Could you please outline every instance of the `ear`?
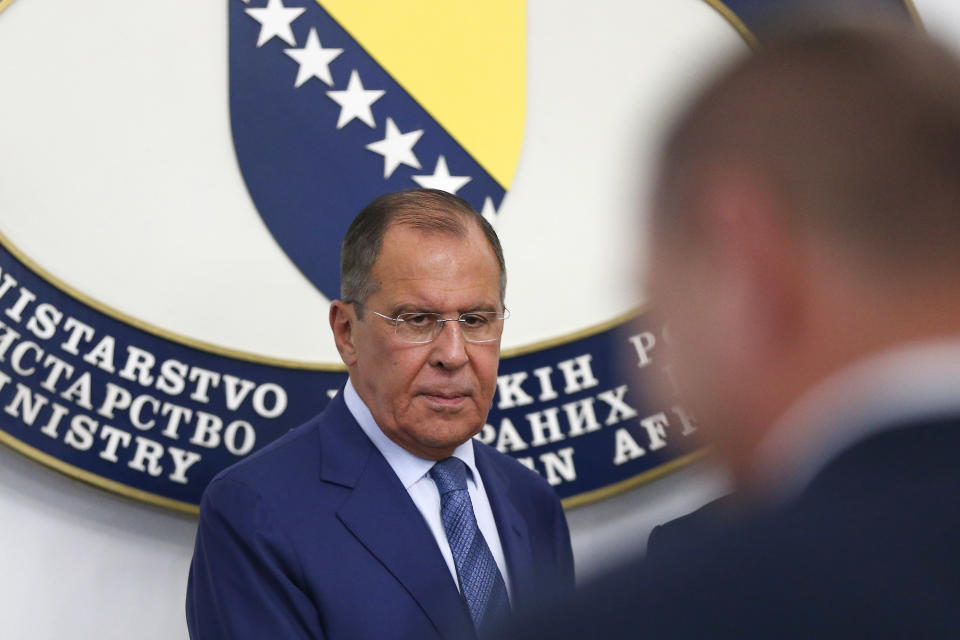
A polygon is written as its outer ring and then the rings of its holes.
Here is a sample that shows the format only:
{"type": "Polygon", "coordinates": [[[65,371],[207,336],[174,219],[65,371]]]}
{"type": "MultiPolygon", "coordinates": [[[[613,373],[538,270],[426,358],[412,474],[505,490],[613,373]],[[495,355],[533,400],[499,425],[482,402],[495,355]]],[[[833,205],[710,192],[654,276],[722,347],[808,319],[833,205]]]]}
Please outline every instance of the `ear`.
{"type": "Polygon", "coordinates": [[[357,321],[353,306],[335,299],[331,304],[329,314],[329,320],[337,348],[344,364],[350,367],[357,362],[357,358],[353,332],[354,326],[357,321]]]}
{"type": "Polygon", "coordinates": [[[805,281],[803,277],[801,240],[789,225],[788,203],[762,175],[742,168],[728,167],[711,177],[705,196],[703,226],[716,263],[721,284],[718,292],[723,298],[718,301],[718,312],[725,323],[724,332],[743,360],[742,366],[767,370],[798,345],[798,332],[802,330],[805,281]]]}

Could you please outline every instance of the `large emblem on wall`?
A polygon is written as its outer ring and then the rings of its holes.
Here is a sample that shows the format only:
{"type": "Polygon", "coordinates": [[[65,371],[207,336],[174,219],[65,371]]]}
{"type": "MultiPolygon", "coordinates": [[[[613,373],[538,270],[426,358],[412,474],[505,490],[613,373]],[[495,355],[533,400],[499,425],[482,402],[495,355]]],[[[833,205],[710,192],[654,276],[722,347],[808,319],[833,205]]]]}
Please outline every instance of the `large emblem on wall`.
{"type": "MultiPolygon", "coordinates": [[[[641,242],[632,225],[642,176],[627,164],[634,155],[635,118],[661,104],[656,83],[669,83],[702,66],[688,53],[704,32],[737,47],[752,45],[757,2],[646,2],[629,9],[651,19],[623,26],[613,2],[588,19],[548,6],[529,7],[515,0],[474,3],[373,0],[230,0],[223,4],[178,0],[158,6],[112,0],[100,3],[0,1],[0,82],[5,89],[0,144],[0,441],[37,461],[104,489],[190,512],[215,474],[318,413],[346,381],[326,326],[326,304],[338,295],[339,243],[351,219],[373,196],[420,185],[460,194],[497,227],[507,252],[510,310],[494,406],[480,438],[543,475],[570,507],[633,486],[685,463],[697,422],[679,403],[655,404],[643,392],[667,375],[657,355],[666,335],[638,306],[632,274],[641,242]],[[608,49],[579,49],[576,35],[584,27],[608,30],[608,49]],[[38,52],[30,33],[55,43],[38,52]]],[[[910,5],[876,0],[910,14],[910,5]]]]}

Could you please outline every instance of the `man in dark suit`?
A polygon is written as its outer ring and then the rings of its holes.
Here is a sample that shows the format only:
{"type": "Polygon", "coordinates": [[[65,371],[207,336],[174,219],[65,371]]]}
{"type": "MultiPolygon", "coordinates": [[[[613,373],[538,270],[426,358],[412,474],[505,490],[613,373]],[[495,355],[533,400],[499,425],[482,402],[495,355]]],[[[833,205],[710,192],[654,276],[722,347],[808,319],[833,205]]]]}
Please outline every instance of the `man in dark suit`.
{"type": "Polygon", "coordinates": [[[956,462],[960,444],[960,62],[917,30],[893,26],[832,23],[774,36],[758,52],[733,64],[684,112],[665,147],[652,224],[651,298],[672,329],[669,356],[681,395],[693,408],[736,482],[735,498],[657,533],[650,560],[631,564],[583,589],[574,599],[525,624],[511,638],[591,639],[656,638],[960,638],[960,465],[956,462]]]}
{"type": "Polygon", "coordinates": [[[559,500],[544,480],[512,459],[471,438],[482,429],[494,394],[504,309],[505,270],[502,251],[493,228],[462,199],[436,190],[415,190],[381,196],[360,213],[347,232],[342,251],[342,300],[331,303],[330,323],[350,380],[322,414],[219,475],[205,491],[187,595],[187,621],[192,639],[336,638],[359,640],[489,637],[513,612],[532,608],[546,597],[573,589],[573,562],[568,530],[559,500]]]}

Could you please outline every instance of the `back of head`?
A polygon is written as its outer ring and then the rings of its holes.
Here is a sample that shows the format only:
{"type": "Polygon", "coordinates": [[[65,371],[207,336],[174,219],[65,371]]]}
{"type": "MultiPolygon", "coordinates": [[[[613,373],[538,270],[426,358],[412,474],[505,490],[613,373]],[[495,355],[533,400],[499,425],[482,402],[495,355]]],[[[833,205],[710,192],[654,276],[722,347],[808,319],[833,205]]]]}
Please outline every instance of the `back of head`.
{"type": "MultiPolygon", "coordinates": [[[[789,205],[790,225],[837,245],[858,268],[899,274],[960,268],[960,123],[960,62],[914,27],[893,22],[862,24],[836,21],[773,34],[756,53],[740,61],[708,88],[683,116],[665,148],[661,199],[677,206],[664,207],[673,217],[695,198],[704,173],[718,166],[747,166],[762,173],[789,205]]],[[[669,227],[674,220],[660,220],[669,227]]]]}
{"type": "Polygon", "coordinates": [[[830,21],[768,35],[758,51],[738,61],[715,81],[682,114],[664,149],[653,227],[654,238],[650,288],[656,305],[671,326],[672,373],[686,401],[707,423],[702,430],[734,464],[747,469],[757,447],[794,403],[821,381],[871,354],[910,342],[960,335],[960,94],[960,62],[914,27],[896,23],[830,21]]]}

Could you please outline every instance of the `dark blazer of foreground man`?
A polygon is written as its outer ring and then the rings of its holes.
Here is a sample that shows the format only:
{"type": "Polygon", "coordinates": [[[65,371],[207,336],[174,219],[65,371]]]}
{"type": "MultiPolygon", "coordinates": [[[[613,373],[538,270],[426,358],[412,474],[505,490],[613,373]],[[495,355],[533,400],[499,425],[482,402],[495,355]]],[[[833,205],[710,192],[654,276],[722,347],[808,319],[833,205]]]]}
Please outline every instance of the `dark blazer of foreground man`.
{"type": "Polygon", "coordinates": [[[567,525],[558,498],[542,477],[473,438],[485,422],[494,391],[503,318],[504,269],[501,248],[491,227],[461,199],[438,191],[416,190],[381,196],[361,213],[348,231],[343,247],[343,301],[333,301],[329,320],[351,379],[321,415],[219,475],[204,494],[187,595],[187,623],[193,640],[251,638],[378,640],[487,637],[512,614],[532,609],[550,596],[573,590],[573,561],[567,525]],[[436,469],[452,463],[452,475],[435,476],[436,469]]]}
{"type": "Polygon", "coordinates": [[[960,62],[915,29],[834,22],[778,35],[727,70],[683,114],[665,148],[653,216],[652,300],[671,327],[670,359],[681,396],[692,405],[738,485],[732,497],[657,532],[651,555],[587,586],[575,598],[524,623],[507,638],[567,640],[653,638],[960,638],[960,121],[960,62]]]}

